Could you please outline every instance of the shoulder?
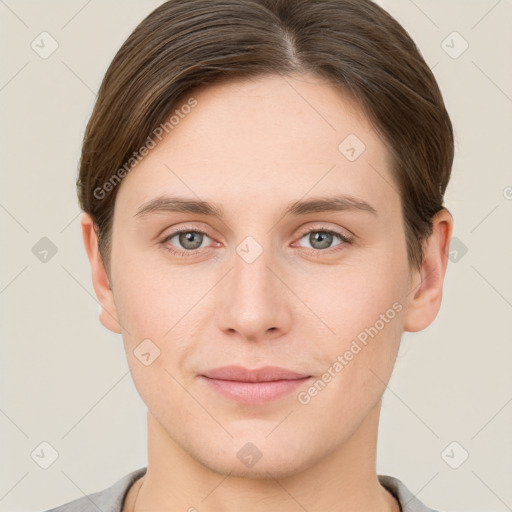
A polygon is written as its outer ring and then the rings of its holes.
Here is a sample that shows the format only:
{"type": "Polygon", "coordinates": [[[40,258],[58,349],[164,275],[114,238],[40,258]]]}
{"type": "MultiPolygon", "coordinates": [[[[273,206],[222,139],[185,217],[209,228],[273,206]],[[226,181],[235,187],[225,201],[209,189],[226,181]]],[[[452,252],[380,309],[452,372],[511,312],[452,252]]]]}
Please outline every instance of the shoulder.
{"type": "Polygon", "coordinates": [[[125,496],[132,484],[145,473],[147,468],[143,467],[131,472],[123,477],[111,486],[103,490],[84,496],[72,501],[46,511],[44,512],[98,512],[99,509],[103,512],[121,512],[122,507],[125,496]]]}
{"type": "Polygon", "coordinates": [[[439,512],[439,511],[429,508],[418,499],[405,485],[402,481],[395,477],[387,475],[378,475],[379,482],[394,496],[400,504],[401,510],[403,512],[439,512]]]}

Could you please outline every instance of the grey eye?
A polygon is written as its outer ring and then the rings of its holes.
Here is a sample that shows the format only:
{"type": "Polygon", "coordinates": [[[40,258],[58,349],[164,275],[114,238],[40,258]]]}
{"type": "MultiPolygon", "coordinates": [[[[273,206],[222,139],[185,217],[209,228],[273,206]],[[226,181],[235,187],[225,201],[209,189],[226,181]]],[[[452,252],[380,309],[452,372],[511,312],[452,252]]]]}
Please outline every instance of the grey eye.
{"type": "Polygon", "coordinates": [[[333,241],[335,237],[341,240],[341,236],[335,233],[323,230],[318,230],[314,231],[311,231],[303,236],[302,239],[307,237],[308,242],[311,246],[311,248],[319,250],[331,248],[333,241]]]}
{"type": "Polygon", "coordinates": [[[184,249],[194,250],[200,248],[204,237],[205,236],[201,233],[193,231],[189,231],[188,232],[184,232],[177,234],[180,243],[184,249]]]}
{"type": "Polygon", "coordinates": [[[202,232],[194,230],[182,230],[169,235],[164,241],[164,243],[169,243],[174,246],[178,248],[182,248],[186,250],[191,251],[201,248],[205,239],[205,237],[208,238],[206,234],[202,232]],[[174,238],[178,238],[178,242],[173,242],[174,238]]]}

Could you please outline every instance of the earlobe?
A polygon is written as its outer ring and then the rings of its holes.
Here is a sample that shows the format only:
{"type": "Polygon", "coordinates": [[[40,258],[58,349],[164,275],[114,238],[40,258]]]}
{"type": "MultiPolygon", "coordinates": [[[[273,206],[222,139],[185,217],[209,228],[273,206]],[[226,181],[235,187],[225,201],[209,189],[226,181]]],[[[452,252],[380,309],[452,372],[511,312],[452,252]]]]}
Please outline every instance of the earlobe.
{"type": "Polygon", "coordinates": [[[91,268],[93,287],[101,306],[99,318],[101,323],[108,329],[117,334],[122,334],[117,311],[114,301],[113,292],[110,285],[108,276],[104,266],[98,246],[98,238],[95,229],[94,223],[90,215],[84,212],[81,216],[80,220],[84,245],[87,253],[91,268]]]}
{"type": "Polygon", "coordinates": [[[441,303],[444,278],[448,262],[449,246],[453,230],[453,218],[447,209],[443,208],[434,217],[432,223],[432,235],[423,243],[424,257],[422,267],[413,273],[412,287],[408,296],[404,327],[405,331],[414,332],[423,330],[433,322],[439,311],[441,303]]]}

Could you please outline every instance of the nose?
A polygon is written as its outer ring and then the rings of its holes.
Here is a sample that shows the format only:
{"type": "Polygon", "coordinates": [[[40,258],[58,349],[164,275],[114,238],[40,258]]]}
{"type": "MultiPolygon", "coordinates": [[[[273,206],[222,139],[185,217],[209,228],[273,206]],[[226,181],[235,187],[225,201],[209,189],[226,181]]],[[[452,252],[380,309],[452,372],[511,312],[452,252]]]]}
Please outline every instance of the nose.
{"type": "Polygon", "coordinates": [[[233,256],[233,267],[227,276],[218,311],[218,320],[219,328],[224,332],[232,336],[237,333],[242,340],[251,341],[260,341],[281,336],[290,330],[292,318],[292,313],[289,301],[292,296],[285,285],[275,262],[271,256],[269,250],[265,250],[254,260],[245,256],[243,249],[233,256]]]}

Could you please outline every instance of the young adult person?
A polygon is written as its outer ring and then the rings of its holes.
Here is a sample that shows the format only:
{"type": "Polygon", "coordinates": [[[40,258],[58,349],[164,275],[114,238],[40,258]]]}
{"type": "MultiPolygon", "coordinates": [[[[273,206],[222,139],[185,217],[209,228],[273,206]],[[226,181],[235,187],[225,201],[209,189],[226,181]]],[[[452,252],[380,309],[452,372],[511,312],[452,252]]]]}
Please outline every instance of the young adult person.
{"type": "Polygon", "coordinates": [[[105,75],[84,139],[78,181],[83,239],[91,266],[93,287],[102,307],[100,321],[109,330],[121,334],[134,383],[148,409],[148,466],[131,472],[109,488],[58,507],[54,512],[231,511],[333,511],[430,512],[397,477],[376,474],[377,433],[383,393],[389,381],[403,332],[420,331],[432,323],[439,311],[453,219],[442,203],[454,156],[452,125],[435,78],[408,34],[385,10],[368,0],[169,0],[144,19],[119,50],[105,75]]]}

